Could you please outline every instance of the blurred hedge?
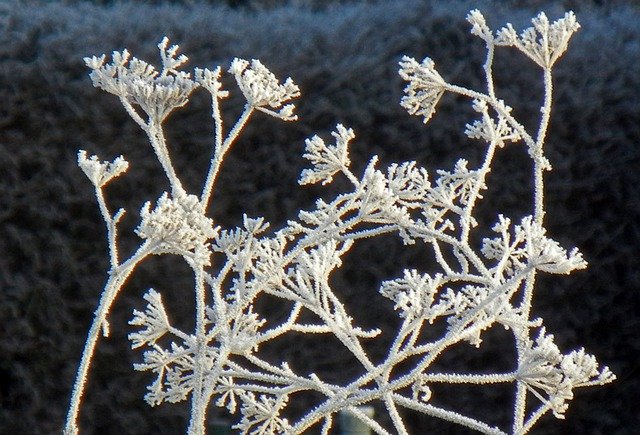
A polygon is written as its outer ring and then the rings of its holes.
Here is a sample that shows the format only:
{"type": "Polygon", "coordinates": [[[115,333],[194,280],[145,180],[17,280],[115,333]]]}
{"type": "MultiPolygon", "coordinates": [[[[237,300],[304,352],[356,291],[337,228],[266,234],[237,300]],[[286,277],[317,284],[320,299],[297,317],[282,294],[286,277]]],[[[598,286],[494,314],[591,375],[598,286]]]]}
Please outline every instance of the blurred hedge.
{"type": "MultiPolygon", "coordinates": [[[[555,100],[547,150],[555,169],[547,177],[547,221],[550,234],[567,247],[579,246],[590,263],[589,269],[567,277],[541,278],[535,308],[565,350],[583,346],[620,376],[611,386],[578,391],[565,422],[545,418],[536,433],[632,433],[640,423],[639,392],[640,190],[640,10],[633,2],[597,1],[446,2],[411,0],[388,2],[309,1],[229,2],[58,2],[10,1],[0,4],[0,422],[0,433],[59,433],[84,339],[108,267],[104,232],[89,184],[75,164],[77,148],[85,149],[106,159],[123,153],[132,163],[131,171],[107,190],[111,204],[129,210],[122,227],[124,252],[136,245],[137,213],[143,201],[157,197],[164,188],[164,178],[144,138],[113,97],[92,88],[81,58],[126,47],[142,59],[157,59],[156,44],[166,34],[198,66],[228,65],[232,57],[259,58],[280,77],[291,76],[302,90],[298,123],[287,124],[256,115],[225,164],[214,200],[216,221],[227,226],[237,225],[243,212],[265,216],[276,227],[324,191],[297,187],[304,138],[316,133],[326,135],[339,121],[355,129],[357,137],[352,152],[355,167],[361,169],[373,153],[386,162],[416,159],[431,170],[450,167],[458,156],[477,162],[482,149],[461,135],[470,113],[466,103],[445,96],[434,119],[426,126],[399,108],[402,86],[396,64],[403,54],[432,57],[447,80],[482,89],[483,45],[469,34],[465,16],[470,9],[480,7],[494,29],[508,21],[521,30],[540,9],[555,18],[572,6],[582,26],[555,72],[555,100]]],[[[113,337],[101,343],[91,376],[82,421],[87,433],[181,433],[189,410],[177,404],[151,409],[141,401],[148,378],[130,369],[141,356],[128,349],[126,323],[147,287],[158,288],[176,306],[178,321],[188,322],[189,271],[170,259],[153,259],[134,276],[112,312],[113,337]]],[[[365,245],[352,253],[335,282],[361,324],[394,326],[394,314],[376,291],[381,280],[398,274],[403,265],[421,265],[421,250],[404,250],[396,240],[384,240],[385,246],[365,245]],[[363,297],[377,302],[357,311],[363,297]]],[[[168,122],[171,151],[190,190],[199,189],[212,139],[208,104],[202,93],[168,122]]],[[[479,220],[493,223],[498,211],[514,217],[525,214],[529,187],[525,151],[518,145],[501,152],[489,182],[496,193],[488,197],[479,220]]],[[[504,48],[497,59],[498,93],[529,126],[534,127],[541,96],[540,75],[521,55],[504,48]]],[[[322,360],[328,349],[290,341],[273,347],[272,352],[295,360],[307,370],[327,373],[335,362],[349,372],[339,351],[333,361],[322,360]]],[[[505,422],[505,395],[485,396],[470,389],[455,402],[472,413],[492,414],[489,421],[505,422]]],[[[470,365],[509,360],[489,342],[470,365]]],[[[238,115],[242,102],[237,96],[225,103],[228,122],[238,115]]],[[[432,420],[412,417],[415,434],[434,428],[432,420]]],[[[465,353],[455,353],[442,364],[458,364],[465,353]]],[[[467,432],[444,426],[451,434],[467,432]]]]}

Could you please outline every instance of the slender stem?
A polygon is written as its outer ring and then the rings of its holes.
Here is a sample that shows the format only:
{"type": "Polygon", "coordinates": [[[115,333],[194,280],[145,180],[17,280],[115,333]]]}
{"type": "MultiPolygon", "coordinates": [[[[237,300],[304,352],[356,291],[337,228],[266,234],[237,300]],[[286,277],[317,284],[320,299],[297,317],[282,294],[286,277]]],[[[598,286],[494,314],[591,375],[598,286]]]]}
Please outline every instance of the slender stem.
{"type": "Polygon", "coordinates": [[[152,249],[151,245],[146,241],[128,260],[116,268],[110,271],[110,275],[103,291],[90,328],[86,340],[72,393],[64,431],[64,435],[75,435],[79,432],[77,423],[80,405],[84,393],[89,370],[99,337],[99,332],[105,322],[113,302],[122,286],[138,264],[149,254],[152,249]]]}
{"type": "Polygon", "coordinates": [[[521,433],[527,433],[535,424],[535,423],[551,409],[549,403],[544,403],[534,412],[530,416],[526,423],[522,426],[521,433]]]}
{"type": "Polygon", "coordinates": [[[96,186],[95,190],[99,208],[106,225],[110,259],[111,270],[114,270],[118,265],[117,230],[117,224],[124,214],[124,209],[119,209],[115,216],[111,217],[111,216],[105,201],[103,192],[101,187],[96,186]]]}
{"type": "Polygon", "coordinates": [[[158,159],[162,166],[164,171],[168,178],[171,186],[173,196],[184,192],[181,183],[176,174],[170,159],[164,136],[162,129],[161,123],[156,123],[153,119],[149,119],[147,123],[142,118],[125,98],[120,97],[120,101],[127,112],[131,117],[142,129],[147,135],[150,141],[158,159]]]}
{"type": "Polygon", "coordinates": [[[218,275],[214,278],[208,273],[204,272],[204,278],[211,289],[213,300],[212,302],[216,317],[218,323],[226,324],[227,315],[226,304],[223,292],[222,284],[235,265],[233,261],[227,259],[223,267],[220,268],[218,275]]]}
{"type": "Polygon", "coordinates": [[[444,258],[443,254],[437,239],[434,238],[432,241],[432,245],[433,247],[436,260],[443,270],[448,276],[455,274],[451,268],[447,262],[444,258]]]}
{"type": "Polygon", "coordinates": [[[516,389],[514,405],[514,417],[513,421],[512,430],[513,434],[518,434],[523,433],[523,427],[526,411],[526,402],[527,394],[526,385],[520,381],[516,381],[516,389]]]}
{"type": "Polygon", "coordinates": [[[506,435],[506,433],[495,427],[492,427],[475,419],[465,416],[456,412],[450,411],[427,404],[423,404],[413,400],[411,400],[399,394],[394,393],[393,398],[396,403],[411,409],[466,427],[477,430],[483,433],[487,434],[506,435]]]}
{"type": "Polygon", "coordinates": [[[131,117],[142,129],[146,131],[147,127],[147,123],[140,116],[129,102],[122,96],[119,98],[121,103],[127,112],[131,117]]]}
{"type": "Polygon", "coordinates": [[[398,434],[403,435],[408,435],[408,432],[394,402],[393,397],[393,393],[387,392],[384,396],[384,400],[385,406],[391,418],[395,428],[398,434]]]}
{"type": "Polygon", "coordinates": [[[462,231],[460,239],[463,244],[468,245],[468,240],[471,227],[471,218],[472,212],[479,195],[481,189],[489,172],[491,171],[491,164],[495,154],[496,146],[497,145],[495,139],[489,143],[483,164],[479,170],[477,179],[470,194],[469,200],[464,210],[464,214],[461,220],[462,222],[462,231]]]}
{"type": "MultiPolygon", "coordinates": [[[[202,413],[202,422],[203,434],[205,425],[207,409],[209,405],[217,383],[216,381],[222,376],[224,365],[229,363],[229,355],[230,355],[228,346],[222,345],[219,350],[214,367],[208,370],[207,377],[203,376],[202,395],[201,399],[202,413]]],[[[204,345],[208,344],[205,340],[204,345]]]]}
{"type": "Polygon", "coordinates": [[[201,196],[201,200],[204,203],[206,208],[216,176],[218,170],[222,160],[221,152],[223,143],[223,123],[222,116],[220,112],[220,102],[218,93],[212,93],[212,117],[214,121],[215,136],[214,141],[214,152],[211,160],[210,165],[201,196]]]}
{"type": "Polygon", "coordinates": [[[507,111],[494,99],[487,95],[480,92],[467,89],[463,87],[451,84],[445,84],[445,90],[451,92],[468,97],[468,98],[475,99],[486,102],[488,104],[501,116],[506,119],[509,124],[521,137],[529,148],[535,147],[535,141],[528,133],[524,127],[507,111]]]}
{"type": "MultiPolygon", "coordinates": [[[[400,328],[396,338],[393,343],[389,352],[389,356],[394,359],[406,341],[406,339],[409,335],[413,336],[415,332],[420,330],[424,322],[424,320],[420,318],[414,319],[405,318],[400,328]]],[[[383,379],[388,380],[393,367],[390,366],[383,375],[383,379]]]]}
{"type": "Polygon", "coordinates": [[[539,225],[543,225],[544,215],[544,186],[543,173],[545,169],[548,169],[548,163],[543,155],[543,148],[551,113],[551,109],[553,88],[551,70],[548,68],[544,68],[544,88],[545,90],[544,103],[541,109],[542,115],[535,145],[533,152],[534,164],[534,193],[535,197],[534,216],[535,222],[539,225]]]}
{"type": "MultiPolygon", "coordinates": [[[[225,155],[250,117],[254,110],[253,106],[246,104],[243,112],[230,132],[224,142],[218,145],[218,139],[216,139],[216,147],[214,150],[214,154],[211,160],[209,169],[201,196],[201,202],[206,211],[216,178],[225,155]]],[[[217,130],[221,128],[221,123],[216,120],[217,130]]],[[[217,116],[220,117],[219,113],[217,116]]],[[[214,117],[216,116],[214,112],[214,117]]]]}
{"type": "Polygon", "coordinates": [[[486,41],[487,55],[486,60],[484,66],[485,75],[487,83],[487,88],[489,97],[494,100],[496,99],[494,84],[492,69],[492,66],[494,57],[495,47],[493,39],[486,41]]]}
{"type": "Polygon", "coordinates": [[[223,139],[223,123],[222,116],[220,110],[220,93],[212,94],[212,116],[214,120],[215,136],[214,150],[218,150],[222,147],[223,139]]]}
{"type": "MultiPolygon", "coordinates": [[[[545,92],[543,105],[541,109],[542,114],[535,144],[532,153],[534,165],[534,221],[542,227],[544,220],[544,181],[543,174],[548,165],[543,155],[543,148],[551,113],[552,96],[553,90],[551,68],[544,68],[544,86],[545,92]]],[[[526,399],[527,395],[526,384],[517,381],[514,409],[514,416],[513,429],[514,433],[521,433],[523,429],[526,411],[526,399]]],[[[522,318],[529,319],[536,276],[536,271],[532,270],[526,278],[521,307],[522,318]]],[[[526,341],[529,340],[529,328],[521,331],[522,336],[515,335],[519,366],[521,364],[526,341]]]]}
{"type": "Polygon", "coordinates": [[[349,168],[345,166],[341,166],[341,171],[348,179],[354,186],[356,189],[360,187],[360,182],[358,178],[353,174],[349,168]]]}
{"type": "MultiPolygon", "coordinates": [[[[280,336],[289,331],[296,330],[295,323],[300,312],[303,306],[300,302],[296,302],[293,307],[289,316],[286,322],[267,331],[259,335],[255,342],[257,346],[258,345],[267,342],[276,338],[280,336]]],[[[322,325],[326,328],[326,332],[331,332],[330,328],[326,327],[326,325],[322,325]]],[[[297,329],[299,333],[301,329],[297,329]]]]}
{"type": "Polygon", "coordinates": [[[452,384],[456,383],[473,384],[486,384],[505,383],[514,382],[516,373],[512,372],[510,373],[476,374],[437,373],[433,374],[426,374],[422,376],[422,379],[427,382],[439,382],[452,384]]]}
{"type": "Polygon", "coordinates": [[[205,423],[207,403],[204,403],[204,366],[203,362],[206,337],[205,323],[206,317],[206,307],[204,277],[201,265],[194,265],[194,273],[196,296],[196,347],[194,359],[194,377],[195,381],[192,392],[192,398],[191,417],[188,432],[191,435],[201,435],[205,433],[205,423]]]}
{"type": "MultiPolygon", "coordinates": [[[[513,433],[521,433],[525,419],[526,409],[526,401],[527,395],[526,384],[520,381],[516,382],[516,395],[514,405],[514,410],[513,433]]],[[[532,269],[529,273],[525,281],[523,293],[523,299],[521,305],[521,314],[524,319],[529,319],[536,275],[536,270],[532,269]]],[[[526,343],[529,339],[529,328],[523,328],[517,332],[514,328],[514,336],[516,344],[518,367],[522,364],[526,343]]]]}
{"type": "MultiPolygon", "coordinates": [[[[317,315],[334,331],[334,334],[338,340],[342,342],[345,346],[363,366],[368,371],[374,370],[375,367],[367,355],[361,344],[359,339],[351,334],[347,334],[341,326],[336,323],[332,316],[326,314],[326,310],[320,309],[314,309],[314,307],[306,306],[317,315]]],[[[333,302],[337,312],[337,302],[333,302]]]]}

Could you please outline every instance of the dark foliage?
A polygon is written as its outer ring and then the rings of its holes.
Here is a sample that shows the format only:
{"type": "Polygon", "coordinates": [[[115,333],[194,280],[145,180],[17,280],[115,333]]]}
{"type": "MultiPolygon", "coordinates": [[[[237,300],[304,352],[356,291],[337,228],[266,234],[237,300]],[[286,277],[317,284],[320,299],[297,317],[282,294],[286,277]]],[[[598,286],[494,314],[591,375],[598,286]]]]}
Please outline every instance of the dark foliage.
{"type": "MultiPolygon", "coordinates": [[[[402,87],[396,64],[403,54],[432,57],[447,80],[482,89],[483,45],[469,34],[465,17],[469,9],[480,6],[494,28],[508,21],[521,29],[539,9],[556,18],[572,6],[583,27],[556,68],[554,116],[549,133],[548,152],[555,169],[547,177],[547,220],[549,233],[567,247],[579,246],[591,267],[568,277],[544,277],[539,283],[535,309],[564,350],[583,346],[616,373],[619,379],[609,386],[579,391],[564,422],[545,417],[535,433],[630,434],[640,426],[640,338],[640,73],[640,10],[633,2],[573,1],[446,2],[411,0],[392,2],[331,1],[328,7],[312,1],[227,1],[85,2],[8,1],[0,4],[0,430],[1,434],[60,433],[83,341],[108,268],[104,232],[89,183],[75,164],[79,147],[109,159],[123,153],[131,163],[130,172],[107,189],[111,205],[128,209],[122,225],[123,251],[127,253],[138,243],[133,232],[142,202],[164,191],[164,177],[143,136],[114,97],[92,88],[81,58],[125,47],[142,59],[157,59],[155,44],[166,34],[198,66],[228,65],[231,57],[259,58],[280,77],[291,76],[302,90],[298,123],[282,124],[271,118],[256,115],[227,160],[214,199],[214,219],[223,226],[237,226],[243,213],[265,216],[276,227],[325,191],[297,187],[304,138],[316,133],[326,135],[339,121],[353,128],[357,135],[351,156],[359,170],[373,153],[384,163],[415,159],[430,169],[449,168],[458,156],[476,162],[482,151],[461,134],[470,114],[466,103],[445,96],[434,119],[426,126],[399,108],[402,87]]],[[[87,433],[183,433],[189,409],[178,404],[151,409],[141,399],[149,379],[130,368],[141,356],[128,348],[126,323],[148,286],[161,290],[176,311],[177,321],[189,322],[190,271],[169,257],[147,262],[132,279],[111,313],[113,337],[100,343],[92,371],[81,422],[87,433]]],[[[396,276],[404,265],[429,266],[420,249],[406,250],[395,240],[383,240],[384,246],[363,244],[350,255],[335,283],[362,326],[395,325],[394,313],[376,291],[381,280],[396,276]],[[362,300],[374,301],[358,312],[362,300]]],[[[199,190],[212,140],[208,103],[202,94],[170,119],[167,129],[177,168],[191,190],[199,190]]],[[[481,224],[494,223],[498,211],[516,218],[528,212],[529,174],[524,150],[517,145],[500,153],[489,181],[494,192],[481,210],[481,224]]],[[[535,126],[541,88],[536,68],[516,53],[504,49],[497,60],[498,92],[528,125],[535,126]]],[[[348,375],[348,362],[333,348],[290,341],[274,344],[274,355],[298,361],[298,367],[329,374],[337,365],[348,375]]],[[[509,419],[504,406],[511,391],[489,395],[470,388],[457,392],[450,404],[499,424],[509,419]]],[[[489,364],[506,364],[512,356],[498,343],[509,336],[495,330],[477,355],[465,348],[440,363],[483,369],[489,364]]],[[[465,433],[416,416],[412,421],[414,432],[465,433]]],[[[226,101],[229,123],[242,107],[240,98],[226,101]]]]}

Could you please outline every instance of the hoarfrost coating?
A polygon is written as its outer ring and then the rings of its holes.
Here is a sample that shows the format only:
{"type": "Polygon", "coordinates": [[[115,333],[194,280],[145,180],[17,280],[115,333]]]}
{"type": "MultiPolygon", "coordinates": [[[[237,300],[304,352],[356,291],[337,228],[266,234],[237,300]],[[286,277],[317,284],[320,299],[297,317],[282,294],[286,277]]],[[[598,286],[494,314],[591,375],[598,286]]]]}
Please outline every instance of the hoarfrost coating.
{"type": "Polygon", "coordinates": [[[318,136],[307,138],[304,157],[309,165],[300,175],[299,184],[328,183],[343,176],[350,187],[330,200],[317,199],[315,208],[301,211],[282,228],[272,231],[263,218],[244,216],[242,226],[221,229],[206,213],[222,160],[256,110],[286,121],[295,121],[293,100],[301,93],[290,77],[282,83],[258,60],[235,59],[229,68],[247,102],[235,124],[228,130],[222,122],[221,103],[230,91],[221,89],[222,68],[196,69],[193,75],[181,69],[188,59],[165,39],[159,43],[162,69],[131,56],[128,51],[114,52],[108,65],[105,55],[85,59],[94,85],[118,97],[129,115],[142,128],[167,176],[169,187],[160,198],[143,206],[137,233],[143,241],[126,260],[119,259],[117,225],[125,210],[110,211],[103,197],[104,186],[130,168],[123,156],[107,163],[80,150],[77,163],[93,184],[106,227],[112,266],[83,350],[64,433],[78,434],[78,418],[90,366],[101,333],[109,336],[108,314],[125,282],[138,265],[151,255],[175,255],[184,259],[194,274],[195,329],[183,331],[171,323],[171,306],[164,306],[162,290],[148,289],[145,310],[134,310],[129,337],[133,349],[145,349],[135,370],[152,372],[154,378],[144,399],[152,406],[188,400],[192,403],[187,433],[204,434],[209,406],[213,404],[238,417],[234,428],[245,434],[301,433],[309,429],[328,435],[337,412],[347,411],[377,433],[410,433],[405,420],[408,412],[419,412],[487,434],[527,434],[545,413],[563,419],[576,388],[609,383],[616,377],[584,350],[562,351],[539,319],[531,315],[537,273],[567,274],[588,266],[577,248],[567,250],[547,235],[544,225],[544,173],[552,168],[543,150],[553,101],[551,70],[579,26],[572,12],[552,23],[541,13],[532,20],[533,26],[518,35],[510,24],[494,34],[479,11],[468,14],[472,34],[484,40],[487,53],[484,69],[486,90],[471,90],[447,82],[429,57],[420,62],[406,55],[400,63],[400,75],[407,83],[401,105],[426,123],[436,114],[439,101],[446,92],[468,98],[478,118],[466,124],[467,137],[484,142],[486,153],[480,167],[470,169],[467,160],[460,158],[452,169],[430,173],[413,160],[381,167],[374,155],[361,175],[350,168],[349,144],[356,136],[353,130],[338,123],[331,144],[318,136]],[[360,328],[352,309],[345,305],[329,279],[355,243],[384,234],[396,234],[405,243],[433,251],[438,271],[408,270],[381,283],[379,290],[399,316],[399,326],[383,360],[373,359],[362,343],[379,338],[381,330],[360,328]],[[492,229],[495,234],[476,246],[470,235],[479,225],[473,213],[488,186],[487,179],[497,149],[522,141],[532,161],[532,213],[515,223],[500,213],[492,229]],[[198,87],[211,94],[215,136],[209,168],[200,193],[186,193],[168,152],[163,123],[174,110],[184,106],[198,87]],[[323,380],[322,373],[303,374],[292,369],[286,361],[270,362],[259,352],[263,344],[292,333],[333,335],[352,357],[352,363],[362,367],[365,373],[342,385],[323,380]],[[530,133],[514,116],[510,107],[496,97],[492,67],[495,48],[511,45],[543,69],[544,94],[538,130],[530,133]],[[437,393],[430,387],[439,383],[483,385],[509,384],[514,387],[511,427],[497,428],[486,422],[437,405],[437,393]],[[432,368],[441,354],[462,341],[480,348],[485,331],[499,325],[512,332],[517,353],[512,370],[492,373],[441,372],[432,368]],[[276,322],[258,313],[253,306],[263,297],[278,297],[291,309],[286,319],[276,322]],[[310,392],[319,398],[303,416],[291,418],[287,408],[292,399],[310,392]],[[439,320],[447,326],[440,338],[429,341],[422,332],[439,320]],[[374,417],[358,407],[375,403],[388,414],[374,417]],[[314,314],[315,322],[303,321],[305,312],[314,314]]]}

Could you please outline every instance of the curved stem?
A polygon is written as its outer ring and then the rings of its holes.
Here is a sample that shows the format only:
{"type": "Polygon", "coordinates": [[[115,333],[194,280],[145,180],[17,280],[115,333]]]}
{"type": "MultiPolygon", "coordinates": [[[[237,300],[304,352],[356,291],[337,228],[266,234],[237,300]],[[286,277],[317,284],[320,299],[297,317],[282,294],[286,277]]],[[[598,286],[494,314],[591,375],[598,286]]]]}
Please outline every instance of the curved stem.
{"type": "Polygon", "coordinates": [[[447,91],[481,101],[483,101],[490,105],[499,115],[506,119],[509,124],[522,138],[529,147],[535,146],[535,141],[528,133],[524,127],[507,111],[502,106],[498,105],[496,100],[485,94],[452,84],[446,83],[444,89],[447,91]]]}
{"type": "Polygon", "coordinates": [[[102,293],[92,324],[88,333],[73,389],[64,430],[64,435],[75,435],[79,432],[77,423],[80,406],[85,389],[88,373],[99,337],[99,333],[105,322],[113,302],[122,286],[138,264],[149,254],[152,248],[148,242],[144,242],[132,257],[118,267],[111,270],[109,278],[102,293]]]}
{"type": "Polygon", "coordinates": [[[494,139],[489,145],[483,164],[479,170],[477,179],[470,194],[469,200],[464,210],[464,214],[461,220],[462,222],[462,231],[460,239],[463,244],[468,245],[468,240],[471,227],[471,218],[472,212],[481,189],[489,172],[491,171],[491,164],[495,153],[496,145],[497,145],[494,139]]]}

